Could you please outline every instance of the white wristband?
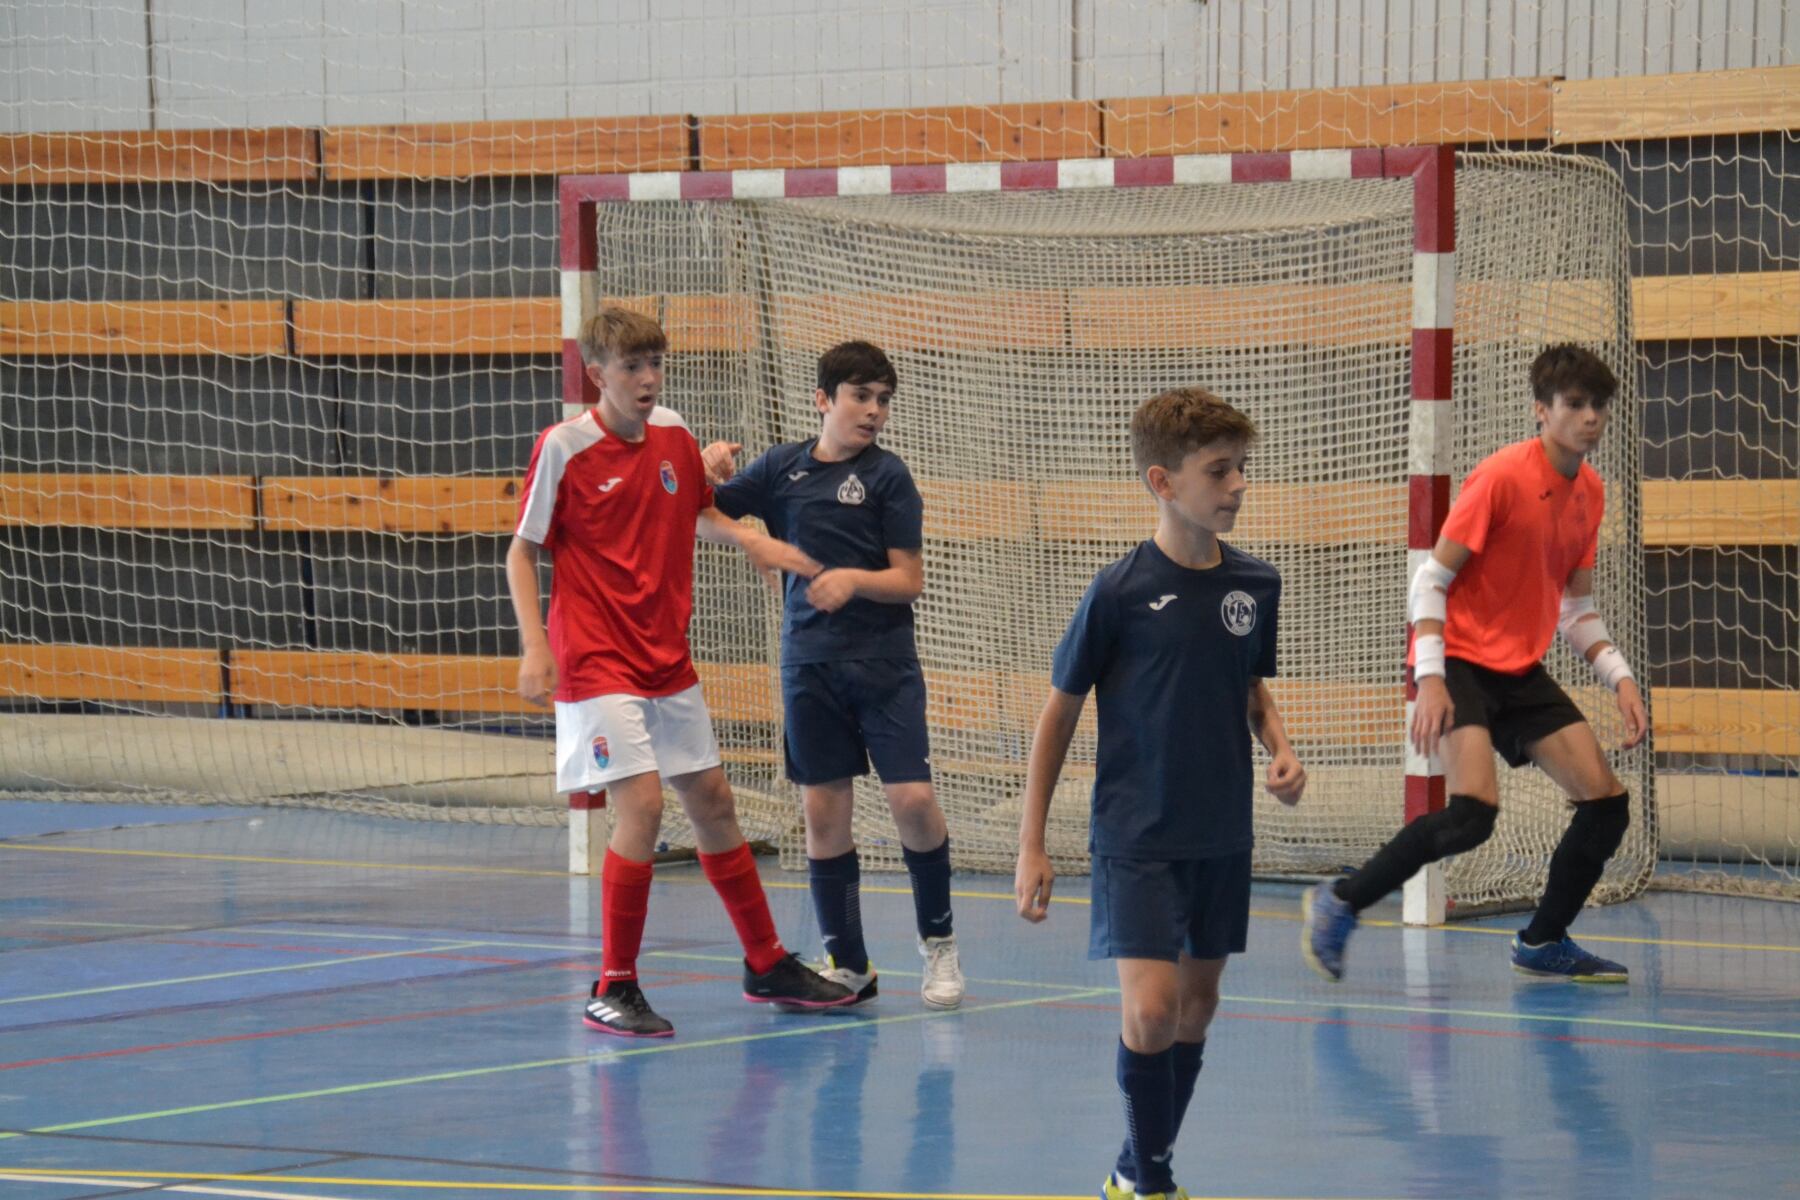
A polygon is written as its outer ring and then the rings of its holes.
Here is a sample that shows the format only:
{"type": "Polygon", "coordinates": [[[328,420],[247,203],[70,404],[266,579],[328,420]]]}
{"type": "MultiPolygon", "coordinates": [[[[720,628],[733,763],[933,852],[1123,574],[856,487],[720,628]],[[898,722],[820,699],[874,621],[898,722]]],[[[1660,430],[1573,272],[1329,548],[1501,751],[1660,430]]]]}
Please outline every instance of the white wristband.
{"type": "Polygon", "coordinates": [[[1591,665],[1596,675],[1605,686],[1616,692],[1623,681],[1635,679],[1622,653],[1614,645],[1609,645],[1596,656],[1591,665]]]}
{"type": "Polygon", "coordinates": [[[1419,635],[1415,637],[1414,648],[1415,663],[1413,671],[1415,680],[1428,676],[1442,677],[1446,674],[1445,661],[1445,641],[1441,635],[1419,635]]]}

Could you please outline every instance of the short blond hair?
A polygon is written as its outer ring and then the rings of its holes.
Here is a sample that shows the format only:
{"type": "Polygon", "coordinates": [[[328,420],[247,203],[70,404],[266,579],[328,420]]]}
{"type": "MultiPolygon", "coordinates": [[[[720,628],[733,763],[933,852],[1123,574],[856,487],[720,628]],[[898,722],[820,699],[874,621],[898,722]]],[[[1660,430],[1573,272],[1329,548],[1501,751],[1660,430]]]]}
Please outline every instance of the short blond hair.
{"type": "Polygon", "coordinates": [[[589,365],[602,365],[613,358],[668,350],[667,334],[654,319],[622,307],[606,306],[583,323],[578,341],[583,363],[589,365]]]}
{"type": "Polygon", "coordinates": [[[1135,469],[1140,475],[1153,465],[1176,471],[1188,454],[1214,442],[1225,440],[1247,445],[1257,437],[1257,430],[1249,416],[1206,389],[1196,386],[1184,386],[1165,391],[1141,404],[1131,418],[1130,439],[1135,469]]]}

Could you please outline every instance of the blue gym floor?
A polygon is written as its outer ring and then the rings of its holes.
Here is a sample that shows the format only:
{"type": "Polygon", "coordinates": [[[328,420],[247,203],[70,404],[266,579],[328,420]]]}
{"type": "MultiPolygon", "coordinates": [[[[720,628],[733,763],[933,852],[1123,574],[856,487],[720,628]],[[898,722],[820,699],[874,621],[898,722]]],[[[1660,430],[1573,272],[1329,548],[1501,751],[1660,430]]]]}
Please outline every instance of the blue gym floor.
{"type": "MultiPolygon", "coordinates": [[[[598,959],[598,887],[562,874],[563,831],[398,822],[329,813],[0,803],[0,1194],[40,1200],[143,1194],[386,1200],[590,1195],[948,1197],[1093,1197],[1122,1134],[1112,1060],[1118,1025],[1112,965],[1086,962],[1086,878],[1065,878],[1048,925],[1030,928],[1013,915],[1009,879],[959,876],[957,924],[970,995],[956,1014],[921,1008],[904,878],[866,877],[863,911],[885,994],[855,1014],[788,1016],[740,1000],[736,945],[713,893],[691,866],[659,869],[642,963],[653,1004],[678,1026],[674,1040],[633,1044],[583,1029],[578,1012],[598,959]]],[[[1258,885],[1248,954],[1231,964],[1198,1089],[1176,1152],[1176,1174],[1193,1197],[1800,1196],[1800,906],[1666,893],[1582,916],[1576,935],[1633,970],[1628,989],[1527,982],[1509,971],[1505,940],[1516,918],[1408,932],[1385,905],[1353,940],[1348,981],[1333,988],[1304,969],[1297,952],[1297,887],[1258,885]]],[[[805,881],[762,860],[772,903],[790,947],[817,953],[805,881]]]]}

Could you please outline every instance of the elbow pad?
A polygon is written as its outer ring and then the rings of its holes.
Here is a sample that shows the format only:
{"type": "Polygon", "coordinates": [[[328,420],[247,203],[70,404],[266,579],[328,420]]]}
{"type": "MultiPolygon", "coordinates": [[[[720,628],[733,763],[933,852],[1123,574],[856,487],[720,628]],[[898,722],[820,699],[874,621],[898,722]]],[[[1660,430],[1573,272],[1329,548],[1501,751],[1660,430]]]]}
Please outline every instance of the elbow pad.
{"type": "Polygon", "coordinates": [[[1408,618],[1411,623],[1425,618],[1442,622],[1446,621],[1447,591],[1457,572],[1437,561],[1435,557],[1428,554],[1412,578],[1408,600],[1408,618]]]}
{"type": "Polygon", "coordinates": [[[1558,629],[1576,653],[1585,659],[1590,649],[1601,642],[1612,642],[1611,637],[1593,604],[1591,596],[1574,597],[1565,594],[1561,602],[1558,629]]]}

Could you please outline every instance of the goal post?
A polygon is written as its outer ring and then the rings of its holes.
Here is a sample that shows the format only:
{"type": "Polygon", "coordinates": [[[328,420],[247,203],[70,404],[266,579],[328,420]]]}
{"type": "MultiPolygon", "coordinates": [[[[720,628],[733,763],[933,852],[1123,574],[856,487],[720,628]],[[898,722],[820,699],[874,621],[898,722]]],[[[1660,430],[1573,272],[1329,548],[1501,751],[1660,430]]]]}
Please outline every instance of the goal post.
{"type": "MultiPolygon", "coordinates": [[[[1610,496],[1599,571],[1600,600],[1627,653],[1643,650],[1644,616],[1624,200],[1616,175],[1594,163],[1551,155],[1467,154],[1432,146],[1144,158],[571,176],[560,181],[564,399],[571,412],[594,401],[574,339],[603,296],[658,317],[671,334],[666,397],[702,438],[742,441],[748,455],[813,432],[812,361],[834,341],[866,336],[895,358],[901,382],[886,442],[908,461],[926,499],[927,594],[918,606],[920,652],[930,689],[934,769],[959,867],[1010,870],[1031,724],[1048,683],[1049,651],[1091,574],[1151,531],[1154,512],[1129,468],[1124,432],[1134,405],[1163,387],[1198,382],[1245,406],[1260,427],[1245,515],[1232,541],[1283,570],[1281,677],[1272,683],[1314,785],[1295,811],[1257,797],[1258,871],[1321,875],[1357,864],[1400,825],[1445,804],[1442,770],[1405,744],[1414,688],[1403,677],[1406,579],[1436,541],[1459,477],[1494,448],[1532,432],[1524,365],[1550,340],[1582,340],[1618,364],[1626,392],[1600,465],[1610,496]]],[[[703,547],[692,641],[748,826],[775,831],[794,856],[798,801],[781,776],[777,606],[727,553],[703,547]]],[[[1533,902],[1566,815],[1554,790],[1520,772],[1505,779],[1501,835],[1480,851],[1421,873],[1404,893],[1409,924],[1533,902]]],[[[1619,756],[1640,813],[1598,894],[1612,900],[1640,891],[1656,857],[1648,752],[1619,756]]],[[[1083,723],[1052,813],[1049,849],[1062,868],[1084,869],[1092,715],[1083,723]]],[[[877,788],[858,782],[856,830],[866,865],[899,865],[899,846],[877,788]]],[[[1616,722],[1580,667],[1557,649],[1550,666],[1601,730],[1616,722]]],[[[571,815],[571,866],[584,870],[606,830],[586,797],[571,815]]]]}

